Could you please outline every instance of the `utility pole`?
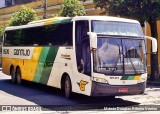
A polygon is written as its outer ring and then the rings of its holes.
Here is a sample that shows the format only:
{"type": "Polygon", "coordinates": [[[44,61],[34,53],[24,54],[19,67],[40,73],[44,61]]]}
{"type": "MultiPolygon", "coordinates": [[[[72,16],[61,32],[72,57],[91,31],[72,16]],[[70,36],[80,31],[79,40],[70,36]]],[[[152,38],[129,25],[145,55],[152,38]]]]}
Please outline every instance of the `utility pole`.
{"type": "Polygon", "coordinates": [[[43,19],[46,19],[47,17],[47,0],[42,0],[44,1],[43,5],[44,11],[43,19]]]}

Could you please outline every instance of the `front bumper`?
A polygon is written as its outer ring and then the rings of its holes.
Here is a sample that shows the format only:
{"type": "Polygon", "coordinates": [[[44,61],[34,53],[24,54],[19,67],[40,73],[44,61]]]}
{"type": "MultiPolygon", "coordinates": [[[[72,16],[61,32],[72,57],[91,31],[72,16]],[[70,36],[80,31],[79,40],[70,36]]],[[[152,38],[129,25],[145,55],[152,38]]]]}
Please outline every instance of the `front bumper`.
{"type": "Polygon", "coordinates": [[[117,85],[119,86],[115,85],[111,85],[102,83],[94,82],[92,82],[92,85],[91,96],[114,96],[129,95],[133,95],[140,94],[144,93],[146,86],[146,82],[141,83],[133,85],[117,85]],[[127,88],[127,92],[120,92],[119,89],[122,88],[127,88]]]}

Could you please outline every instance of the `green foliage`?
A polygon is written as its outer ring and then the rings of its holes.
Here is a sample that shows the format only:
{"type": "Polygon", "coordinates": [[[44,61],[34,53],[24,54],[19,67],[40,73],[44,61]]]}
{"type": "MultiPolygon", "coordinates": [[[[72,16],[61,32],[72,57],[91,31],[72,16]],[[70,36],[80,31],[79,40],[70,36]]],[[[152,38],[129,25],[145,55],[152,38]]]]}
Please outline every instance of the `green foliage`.
{"type": "Polygon", "coordinates": [[[62,6],[62,10],[61,10],[59,15],[62,16],[67,17],[82,16],[86,15],[85,9],[83,5],[77,0],[64,0],[64,4],[62,6]]]}
{"type": "Polygon", "coordinates": [[[152,22],[158,19],[159,17],[160,19],[160,0],[93,0],[97,5],[98,7],[105,8],[107,13],[110,15],[116,16],[118,15],[124,17],[132,18],[137,19],[142,23],[145,21],[152,22]]]}
{"type": "MultiPolygon", "coordinates": [[[[5,27],[6,26],[0,26],[0,55],[2,51],[2,37],[5,27]]],[[[0,67],[1,65],[1,60],[0,62],[0,67]]]]}
{"type": "Polygon", "coordinates": [[[11,18],[9,22],[9,26],[14,26],[23,25],[27,24],[27,23],[37,19],[37,16],[35,10],[32,9],[24,6],[21,6],[20,10],[14,13],[12,18],[11,18]]]}
{"type": "Polygon", "coordinates": [[[3,33],[5,28],[4,26],[0,26],[0,37],[3,33]]]}

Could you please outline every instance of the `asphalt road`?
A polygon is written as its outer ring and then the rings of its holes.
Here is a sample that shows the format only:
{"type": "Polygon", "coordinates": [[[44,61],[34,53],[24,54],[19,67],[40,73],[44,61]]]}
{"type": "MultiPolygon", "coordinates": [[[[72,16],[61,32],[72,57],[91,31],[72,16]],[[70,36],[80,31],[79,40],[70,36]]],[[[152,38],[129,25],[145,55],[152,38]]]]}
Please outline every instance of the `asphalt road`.
{"type": "Polygon", "coordinates": [[[65,98],[59,89],[54,88],[39,84],[30,82],[24,81],[22,85],[17,85],[12,83],[9,76],[4,75],[1,71],[0,73],[0,105],[38,105],[49,110],[77,110],[82,111],[80,110],[91,111],[104,111],[104,107],[125,107],[129,106],[150,105],[155,105],[160,104],[160,87],[154,86],[148,86],[145,93],[143,95],[125,96],[113,98],[103,97],[89,97],[77,94],[73,95],[72,99],[69,99],[65,98]]]}

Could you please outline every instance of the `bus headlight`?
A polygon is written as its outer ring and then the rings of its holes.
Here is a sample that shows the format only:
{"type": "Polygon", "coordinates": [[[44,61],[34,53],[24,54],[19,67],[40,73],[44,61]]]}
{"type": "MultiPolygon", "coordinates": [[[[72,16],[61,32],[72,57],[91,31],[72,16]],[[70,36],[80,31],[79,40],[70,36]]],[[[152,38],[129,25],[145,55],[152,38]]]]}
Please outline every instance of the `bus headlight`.
{"type": "Polygon", "coordinates": [[[147,81],[147,77],[143,78],[140,78],[138,82],[139,83],[147,81]]]}
{"type": "Polygon", "coordinates": [[[102,78],[95,77],[91,77],[91,80],[97,82],[104,83],[108,83],[108,81],[106,79],[102,78]]]}

